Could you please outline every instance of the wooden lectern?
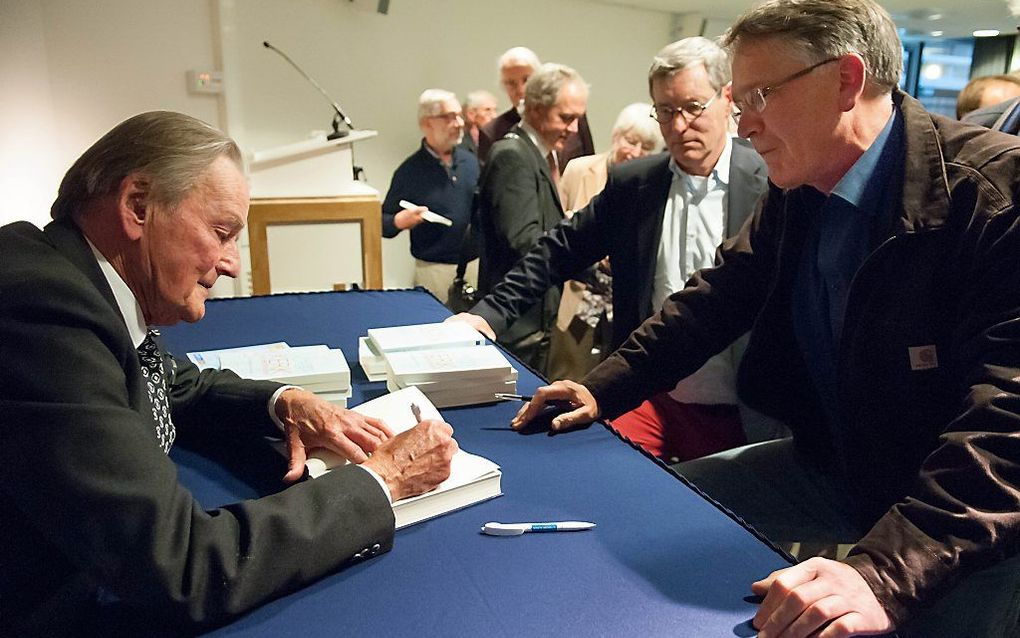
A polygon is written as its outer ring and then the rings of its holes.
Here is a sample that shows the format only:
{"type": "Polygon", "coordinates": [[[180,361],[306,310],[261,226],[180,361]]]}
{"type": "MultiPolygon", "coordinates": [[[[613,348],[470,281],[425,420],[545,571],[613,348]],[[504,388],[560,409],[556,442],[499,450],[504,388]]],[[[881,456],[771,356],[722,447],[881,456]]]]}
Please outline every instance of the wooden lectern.
{"type": "Polygon", "coordinates": [[[336,283],[355,283],[365,288],[382,288],[381,207],[378,191],[353,179],[352,147],[354,143],[376,136],[376,131],[352,131],[349,135],[332,141],[322,137],[254,153],[249,160],[252,197],[249,212],[248,231],[251,273],[252,294],[332,289],[336,283]]]}

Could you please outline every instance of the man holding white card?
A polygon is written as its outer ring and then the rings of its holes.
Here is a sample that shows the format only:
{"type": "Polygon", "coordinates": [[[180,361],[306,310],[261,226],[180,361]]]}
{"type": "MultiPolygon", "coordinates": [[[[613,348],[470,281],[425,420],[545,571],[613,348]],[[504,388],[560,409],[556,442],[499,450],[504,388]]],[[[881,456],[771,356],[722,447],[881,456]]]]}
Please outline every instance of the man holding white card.
{"type": "Polygon", "coordinates": [[[395,172],[382,208],[383,236],[391,238],[408,228],[411,232],[411,252],[415,259],[414,285],[423,286],[445,304],[462,250],[466,249],[468,259],[467,279],[473,286],[477,281],[477,248],[472,244],[464,245],[473,205],[474,190],[479,176],[479,164],[474,155],[459,145],[465,128],[460,105],[454,93],[438,89],[428,89],[420,95],[418,107],[418,124],[424,136],[419,149],[404,161],[395,172]]]}

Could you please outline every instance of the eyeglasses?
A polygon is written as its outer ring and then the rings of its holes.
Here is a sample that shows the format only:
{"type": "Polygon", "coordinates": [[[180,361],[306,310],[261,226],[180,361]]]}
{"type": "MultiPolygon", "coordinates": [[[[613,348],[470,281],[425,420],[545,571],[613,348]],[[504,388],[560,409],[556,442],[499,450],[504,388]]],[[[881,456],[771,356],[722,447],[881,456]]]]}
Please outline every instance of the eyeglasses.
{"type": "Polygon", "coordinates": [[[734,106],[733,119],[738,122],[742,111],[747,110],[757,113],[763,112],[767,103],[766,99],[769,95],[785,85],[806,75],[815,69],[826,64],[839,60],[840,56],[824,60],[801,70],[771,85],[755,88],[747,92],[740,98],[734,100],[734,106]]]}
{"type": "Polygon", "coordinates": [[[667,125],[671,124],[678,113],[682,115],[686,124],[701,116],[704,111],[709,108],[719,95],[719,90],[706,103],[702,104],[697,101],[693,101],[683,104],[678,108],[662,105],[653,106],[649,116],[662,125],[667,125]]]}
{"type": "Polygon", "coordinates": [[[449,112],[441,113],[438,114],[427,116],[430,119],[441,119],[448,123],[454,122],[457,118],[462,117],[462,113],[459,111],[453,111],[449,112]]]}

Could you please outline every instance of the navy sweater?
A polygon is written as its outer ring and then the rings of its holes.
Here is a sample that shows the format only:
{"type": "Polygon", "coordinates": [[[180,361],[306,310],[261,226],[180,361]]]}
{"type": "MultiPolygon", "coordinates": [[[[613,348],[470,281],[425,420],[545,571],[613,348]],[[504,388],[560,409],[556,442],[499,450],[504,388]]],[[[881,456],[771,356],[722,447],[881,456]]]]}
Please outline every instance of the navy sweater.
{"type": "MultiPolygon", "coordinates": [[[[454,264],[458,262],[465,231],[470,221],[474,193],[480,172],[476,157],[458,146],[454,148],[452,166],[448,169],[425,147],[424,140],[421,147],[398,167],[392,178],[389,190],[382,206],[383,235],[388,238],[396,236],[400,231],[394,224],[394,216],[401,211],[399,201],[404,199],[447,217],[453,221],[452,227],[426,222],[411,229],[411,253],[416,258],[427,262],[454,264]]],[[[477,257],[477,248],[472,244],[469,255],[471,259],[477,257]]]]}

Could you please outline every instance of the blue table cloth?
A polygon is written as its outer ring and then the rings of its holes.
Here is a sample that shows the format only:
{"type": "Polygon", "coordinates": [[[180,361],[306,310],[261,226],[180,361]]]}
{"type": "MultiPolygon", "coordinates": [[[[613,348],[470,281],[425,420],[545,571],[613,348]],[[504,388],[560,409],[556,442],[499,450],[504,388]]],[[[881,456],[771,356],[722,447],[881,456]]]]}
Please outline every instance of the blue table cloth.
{"type": "MultiPolygon", "coordinates": [[[[496,461],[503,469],[501,497],[398,531],[392,552],[346,569],[298,592],[268,604],[210,635],[220,636],[507,636],[753,636],[750,620],[757,608],[749,584],[789,563],[781,553],[658,462],[642,454],[601,424],[553,437],[545,431],[523,436],[507,426],[520,404],[504,403],[442,410],[462,448],[496,461]],[[480,526],[488,521],[511,522],[546,520],[588,520],[598,523],[595,531],[499,537],[481,535],[480,526]]],[[[428,293],[416,290],[294,294],[211,301],[202,322],[163,330],[165,344],[179,357],[191,351],[285,341],[294,346],[322,343],[343,349],[352,370],[352,406],[387,392],[383,382],[369,383],[357,363],[357,340],[368,328],[441,321],[450,313],[428,293]]],[[[256,442],[217,450],[210,447],[174,448],[181,479],[205,506],[213,507],[282,490],[283,462],[256,442]]],[[[543,381],[517,361],[520,393],[532,393],[543,381]]]]}

